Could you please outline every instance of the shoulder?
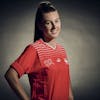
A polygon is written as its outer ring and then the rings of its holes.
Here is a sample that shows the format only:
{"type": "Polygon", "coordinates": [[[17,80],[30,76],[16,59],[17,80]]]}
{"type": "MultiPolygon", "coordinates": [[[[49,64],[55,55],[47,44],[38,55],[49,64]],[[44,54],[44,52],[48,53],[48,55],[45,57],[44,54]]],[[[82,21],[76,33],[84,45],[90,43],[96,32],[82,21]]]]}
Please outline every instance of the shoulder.
{"type": "Polygon", "coordinates": [[[24,52],[35,53],[36,53],[36,50],[34,46],[35,43],[31,43],[29,44],[25,47],[24,52]]]}
{"type": "Polygon", "coordinates": [[[41,40],[38,40],[34,42],[27,45],[26,48],[34,49],[35,51],[35,45],[38,45],[40,41],[41,40]]]}
{"type": "Polygon", "coordinates": [[[57,43],[58,49],[63,50],[65,51],[64,45],[63,47],[61,44],[57,43]]]}
{"type": "Polygon", "coordinates": [[[28,44],[25,48],[25,50],[35,50],[34,46],[32,45],[35,43],[30,43],[32,44],[28,44]]]}
{"type": "Polygon", "coordinates": [[[31,43],[28,45],[26,47],[27,50],[35,51],[36,52],[37,51],[37,47],[41,44],[41,41],[39,40],[35,41],[37,42],[31,43]]]}

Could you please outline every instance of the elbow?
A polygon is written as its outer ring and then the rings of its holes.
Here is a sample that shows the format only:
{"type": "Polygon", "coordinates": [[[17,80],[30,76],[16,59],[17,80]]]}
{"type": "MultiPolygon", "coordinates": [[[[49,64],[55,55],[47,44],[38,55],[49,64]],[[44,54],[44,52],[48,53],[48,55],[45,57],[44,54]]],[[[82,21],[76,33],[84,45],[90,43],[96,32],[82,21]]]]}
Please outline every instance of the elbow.
{"type": "Polygon", "coordinates": [[[7,81],[9,74],[8,76],[8,71],[4,74],[4,77],[7,81]]]}
{"type": "Polygon", "coordinates": [[[5,73],[4,77],[8,82],[9,78],[10,80],[11,74],[9,71],[9,70],[5,73]]]}

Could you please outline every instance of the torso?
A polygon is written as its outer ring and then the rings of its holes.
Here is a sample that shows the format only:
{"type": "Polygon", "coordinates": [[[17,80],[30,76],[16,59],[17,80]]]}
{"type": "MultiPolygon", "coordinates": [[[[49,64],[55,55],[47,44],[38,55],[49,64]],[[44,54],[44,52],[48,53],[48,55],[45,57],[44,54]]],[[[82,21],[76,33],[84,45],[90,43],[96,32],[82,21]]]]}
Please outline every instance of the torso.
{"type": "Polygon", "coordinates": [[[29,73],[29,78],[31,86],[32,92],[31,90],[32,100],[68,100],[69,81],[69,65],[67,61],[66,55],[64,49],[58,44],[56,45],[56,49],[51,48],[51,47],[46,44],[41,40],[40,40],[32,45],[36,48],[37,52],[37,58],[33,67],[35,67],[33,71],[34,72],[29,73]]]}

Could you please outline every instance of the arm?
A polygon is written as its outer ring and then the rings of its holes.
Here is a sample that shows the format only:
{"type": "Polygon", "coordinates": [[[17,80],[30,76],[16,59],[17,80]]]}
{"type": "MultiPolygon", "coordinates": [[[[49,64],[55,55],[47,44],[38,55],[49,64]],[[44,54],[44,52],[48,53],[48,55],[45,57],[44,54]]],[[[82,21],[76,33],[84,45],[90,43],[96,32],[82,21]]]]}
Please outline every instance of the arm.
{"type": "Polygon", "coordinates": [[[20,99],[21,100],[30,100],[28,96],[25,92],[21,84],[20,83],[19,79],[18,74],[13,68],[8,68],[10,69],[6,72],[5,77],[10,86],[18,96],[20,99]]]}
{"type": "Polygon", "coordinates": [[[73,94],[72,91],[71,81],[68,83],[70,83],[69,86],[69,100],[74,100],[73,94]]]}

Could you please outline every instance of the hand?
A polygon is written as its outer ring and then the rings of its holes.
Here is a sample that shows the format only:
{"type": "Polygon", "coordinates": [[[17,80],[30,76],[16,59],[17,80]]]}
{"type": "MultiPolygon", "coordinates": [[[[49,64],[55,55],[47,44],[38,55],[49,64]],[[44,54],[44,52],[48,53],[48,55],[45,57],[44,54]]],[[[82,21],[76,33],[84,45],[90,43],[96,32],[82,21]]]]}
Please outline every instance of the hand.
{"type": "Polygon", "coordinates": [[[69,100],[74,100],[74,97],[73,96],[69,96],[69,100]]]}

